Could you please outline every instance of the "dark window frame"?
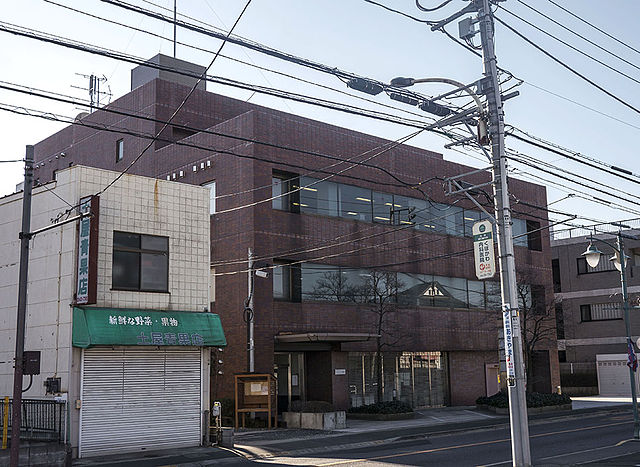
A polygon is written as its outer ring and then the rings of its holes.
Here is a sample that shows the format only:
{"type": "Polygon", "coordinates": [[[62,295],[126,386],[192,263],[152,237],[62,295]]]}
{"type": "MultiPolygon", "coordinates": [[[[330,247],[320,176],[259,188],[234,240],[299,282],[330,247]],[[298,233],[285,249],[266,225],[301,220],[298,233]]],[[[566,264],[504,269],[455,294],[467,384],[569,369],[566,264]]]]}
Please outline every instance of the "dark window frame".
{"type": "MultiPolygon", "coordinates": [[[[294,173],[277,171],[272,171],[272,184],[275,179],[279,180],[283,188],[283,193],[290,193],[281,197],[282,203],[282,208],[275,207],[276,199],[272,200],[272,209],[285,212],[300,213],[300,176],[294,173]]],[[[273,185],[272,186],[272,197],[273,195],[273,185]]]]}
{"type": "MultiPolygon", "coordinates": [[[[582,257],[576,258],[577,270],[577,275],[594,274],[615,272],[618,270],[613,266],[609,269],[605,269],[595,270],[594,268],[590,268],[586,262],[586,258],[582,257]]],[[[603,258],[600,260],[602,261],[605,259],[603,258]]],[[[607,262],[603,264],[608,264],[607,262]]]]}
{"type": "Polygon", "coordinates": [[[120,231],[113,230],[112,274],[112,286],[111,290],[162,293],[169,293],[169,237],[120,231]],[[141,260],[143,254],[165,255],[166,269],[166,289],[154,289],[142,288],[141,282],[143,274],[143,263],[141,260]],[[139,254],[138,255],[137,287],[129,287],[121,285],[116,285],[113,273],[116,252],[133,253],[139,254]],[[148,238],[165,239],[167,244],[166,251],[148,248],[142,248],[142,240],[144,237],[148,238]],[[115,239],[117,234],[124,234],[138,237],[138,247],[128,247],[117,245],[115,239]]]}
{"type": "Polygon", "coordinates": [[[116,155],[115,160],[116,158],[116,163],[122,161],[124,157],[124,139],[121,138],[116,141],[116,155]]]}
{"type": "Polygon", "coordinates": [[[541,225],[540,221],[526,219],[527,243],[528,249],[534,251],[542,251],[542,244],[541,225]]]}

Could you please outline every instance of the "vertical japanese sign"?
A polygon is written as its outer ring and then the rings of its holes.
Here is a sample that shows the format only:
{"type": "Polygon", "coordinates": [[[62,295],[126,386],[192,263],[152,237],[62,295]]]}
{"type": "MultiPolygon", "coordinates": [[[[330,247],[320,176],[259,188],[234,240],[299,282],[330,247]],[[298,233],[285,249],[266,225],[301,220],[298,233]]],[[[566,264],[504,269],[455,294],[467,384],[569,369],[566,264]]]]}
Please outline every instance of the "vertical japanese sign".
{"type": "Polygon", "coordinates": [[[81,219],[79,225],[78,238],[76,304],[96,304],[97,280],[97,252],[98,230],[98,220],[99,198],[95,196],[81,198],[79,212],[82,213],[92,213],[92,217],[85,217],[81,219]]]}
{"type": "Polygon", "coordinates": [[[478,279],[485,279],[494,277],[495,273],[495,263],[492,225],[490,221],[485,220],[474,223],[472,230],[474,245],[474,252],[476,271],[476,275],[478,279]]]}
{"type": "Polygon", "coordinates": [[[504,305],[502,310],[503,314],[504,344],[504,348],[506,364],[507,380],[510,386],[515,385],[515,373],[514,354],[513,341],[514,335],[511,316],[511,310],[508,305],[504,305]]]}

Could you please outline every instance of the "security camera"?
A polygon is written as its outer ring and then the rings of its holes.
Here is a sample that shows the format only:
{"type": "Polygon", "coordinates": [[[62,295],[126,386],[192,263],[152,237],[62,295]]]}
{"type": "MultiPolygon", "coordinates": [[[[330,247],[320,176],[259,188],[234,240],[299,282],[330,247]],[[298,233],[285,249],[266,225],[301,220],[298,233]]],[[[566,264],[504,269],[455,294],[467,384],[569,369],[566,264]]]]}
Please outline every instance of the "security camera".
{"type": "Polygon", "coordinates": [[[268,278],[269,276],[269,272],[264,270],[256,270],[255,272],[256,276],[263,278],[268,278]]]}

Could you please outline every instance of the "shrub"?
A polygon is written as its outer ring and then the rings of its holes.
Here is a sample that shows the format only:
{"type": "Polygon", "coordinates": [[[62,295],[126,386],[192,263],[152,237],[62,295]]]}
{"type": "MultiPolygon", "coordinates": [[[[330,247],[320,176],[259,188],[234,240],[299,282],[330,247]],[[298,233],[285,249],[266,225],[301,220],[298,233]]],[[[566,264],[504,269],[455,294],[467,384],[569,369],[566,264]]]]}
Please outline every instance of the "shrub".
{"type": "MultiPolygon", "coordinates": [[[[553,393],[549,394],[532,392],[534,393],[526,393],[527,407],[540,407],[547,406],[562,405],[571,403],[571,398],[565,394],[559,394],[553,393]]],[[[500,408],[508,408],[509,406],[507,391],[503,390],[489,397],[483,396],[477,398],[476,403],[478,405],[485,405],[500,408]]]]}
{"type": "Polygon", "coordinates": [[[335,411],[334,407],[331,403],[324,401],[296,401],[292,401],[288,411],[295,412],[318,413],[324,413],[331,412],[335,411]]]}
{"type": "Polygon", "coordinates": [[[373,404],[365,405],[357,407],[353,407],[348,410],[349,413],[357,413],[380,414],[385,414],[408,413],[413,412],[412,407],[407,403],[399,401],[386,401],[373,404]]]}

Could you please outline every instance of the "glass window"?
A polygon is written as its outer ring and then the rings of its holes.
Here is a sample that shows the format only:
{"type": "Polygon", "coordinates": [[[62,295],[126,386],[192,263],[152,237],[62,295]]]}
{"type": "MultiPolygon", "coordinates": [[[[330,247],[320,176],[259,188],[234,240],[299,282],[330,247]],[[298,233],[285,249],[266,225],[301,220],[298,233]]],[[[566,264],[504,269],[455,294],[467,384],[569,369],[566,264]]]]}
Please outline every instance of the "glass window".
{"type": "Polygon", "coordinates": [[[291,300],[291,270],[288,264],[281,262],[274,261],[275,266],[273,269],[273,298],[280,300],[291,300]]]}
{"type": "Polygon", "coordinates": [[[154,236],[114,231],[113,246],[112,285],[113,289],[168,292],[168,256],[169,250],[167,237],[154,236]]]}
{"type": "Polygon", "coordinates": [[[591,306],[587,304],[585,305],[580,305],[580,309],[581,321],[585,322],[586,321],[591,321],[591,306]]]}
{"type": "Polygon", "coordinates": [[[485,299],[484,286],[484,282],[480,281],[467,280],[468,292],[469,307],[473,308],[480,308],[484,309],[486,306],[485,299]]]}
{"type": "Polygon", "coordinates": [[[493,311],[501,311],[502,307],[501,287],[499,282],[487,281],[489,282],[485,282],[486,296],[487,309],[493,311]]]}
{"type": "Polygon", "coordinates": [[[338,268],[333,266],[309,263],[303,263],[301,268],[302,284],[302,300],[309,300],[339,301],[343,294],[343,284],[342,277],[338,268]]]}
{"type": "Polygon", "coordinates": [[[540,229],[541,225],[539,221],[528,220],[526,221],[527,235],[527,245],[530,250],[538,251],[542,251],[542,238],[540,229]]]}
{"type": "Polygon", "coordinates": [[[340,217],[370,222],[372,221],[372,194],[371,190],[349,185],[338,185],[339,189],[339,207],[340,217]]]}
{"type": "Polygon", "coordinates": [[[209,211],[210,215],[216,213],[216,181],[212,181],[201,185],[210,189],[210,200],[209,211]]]}
{"type": "Polygon", "coordinates": [[[395,208],[393,200],[393,195],[385,193],[373,192],[373,222],[384,223],[391,224],[391,210],[395,208]]]}
{"type": "Polygon", "coordinates": [[[396,209],[400,210],[397,223],[402,224],[409,223],[408,208],[414,208],[412,214],[415,216],[411,222],[415,224],[415,228],[419,230],[429,231],[433,231],[434,227],[431,225],[430,220],[429,206],[427,201],[419,199],[400,196],[394,196],[394,204],[396,209]]]}
{"type": "Polygon", "coordinates": [[[424,294],[432,280],[432,276],[407,273],[397,273],[398,289],[397,300],[399,305],[404,306],[426,306],[430,304],[424,303],[424,294]]]}
{"type": "Polygon", "coordinates": [[[209,311],[212,311],[212,308],[215,301],[215,285],[216,279],[215,272],[215,268],[211,268],[210,273],[210,300],[211,306],[209,311]]]}
{"type": "Polygon", "coordinates": [[[455,308],[464,308],[468,307],[467,291],[466,284],[466,279],[462,278],[454,278],[439,276],[434,276],[434,287],[439,288],[439,294],[434,297],[434,306],[449,306],[455,308]]]}
{"type": "Polygon", "coordinates": [[[120,162],[123,158],[124,152],[124,144],[123,139],[120,139],[116,141],[116,162],[120,162]]]}
{"type": "Polygon", "coordinates": [[[300,182],[301,186],[300,197],[300,211],[303,212],[331,216],[338,216],[338,184],[326,181],[322,181],[309,177],[301,177],[300,182]]]}
{"type": "Polygon", "coordinates": [[[273,209],[284,210],[289,210],[289,199],[287,186],[288,184],[286,181],[279,177],[272,177],[272,205],[273,209]]]}
{"type": "Polygon", "coordinates": [[[455,206],[438,203],[432,203],[430,210],[433,223],[437,232],[443,233],[448,235],[463,236],[464,234],[464,228],[463,209],[459,207],[455,206]]]}
{"type": "Polygon", "coordinates": [[[522,219],[517,219],[513,218],[512,221],[513,222],[512,227],[513,242],[514,246],[528,246],[527,235],[527,228],[526,221],[522,219]]]}

